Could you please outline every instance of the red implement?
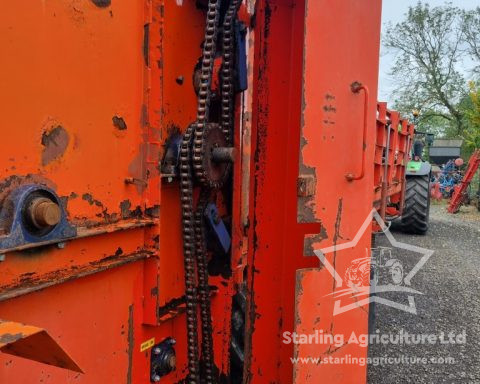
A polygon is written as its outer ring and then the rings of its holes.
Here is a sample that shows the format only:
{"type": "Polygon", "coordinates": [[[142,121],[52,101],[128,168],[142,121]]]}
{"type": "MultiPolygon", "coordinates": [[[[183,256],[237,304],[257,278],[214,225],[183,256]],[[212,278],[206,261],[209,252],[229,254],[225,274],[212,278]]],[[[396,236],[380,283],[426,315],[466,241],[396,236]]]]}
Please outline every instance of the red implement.
{"type": "Polygon", "coordinates": [[[466,196],[467,190],[472,180],[480,165],[480,151],[478,148],[471,156],[466,170],[463,178],[460,184],[456,187],[448,208],[448,213],[457,213],[464,200],[466,196]]]}

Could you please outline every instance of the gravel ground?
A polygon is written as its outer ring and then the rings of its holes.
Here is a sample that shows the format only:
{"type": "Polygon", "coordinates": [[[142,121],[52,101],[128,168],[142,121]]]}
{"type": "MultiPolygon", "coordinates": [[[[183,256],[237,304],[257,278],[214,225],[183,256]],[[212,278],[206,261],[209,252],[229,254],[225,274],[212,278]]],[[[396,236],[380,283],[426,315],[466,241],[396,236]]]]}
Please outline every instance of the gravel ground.
{"type": "MultiPolygon", "coordinates": [[[[389,334],[398,335],[401,330],[410,334],[437,334],[453,332],[459,334],[466,331],[466,342],[454,344],[371,344],[369,348],[369,357],[373,358],[388,357],[399,358],[403,356],[407,358],[424,357],[428,359],[447,358],[453,359],[454,363],[435,363],[431,362],[414,364],[370,364],[368,371],[368,383],[373,384],[406,383],[480,383],[480,213],[473,207],[462,207],[461,212],[455,215],[446,214],[445,205],[431,205],[430,230],[426,236],[405,235],[392,229],[393,236],[399,241],[434,250],[434,254],[412,279],[411,286],[424,294],[414,295],[417,314],[411,314],[385,305],[375,304],[375,324],[373,328],[381,334],[389,334]]],[[[403,265],[407,273],[418,260],[418,254],[394,249],[391,256],[404,260],[403,265]]],[[[383,296],[408,305],[405,293],[388,293],[383,296]]],[[[382,235],[377,241],[377,246],[389,246],[388,240],[382,235]]]]}

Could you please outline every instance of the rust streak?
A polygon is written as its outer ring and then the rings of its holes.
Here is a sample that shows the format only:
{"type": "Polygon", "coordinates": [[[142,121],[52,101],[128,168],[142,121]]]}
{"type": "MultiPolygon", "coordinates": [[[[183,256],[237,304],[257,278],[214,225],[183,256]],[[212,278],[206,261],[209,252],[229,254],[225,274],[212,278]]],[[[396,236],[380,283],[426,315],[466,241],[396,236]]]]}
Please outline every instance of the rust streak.
{"type": "Polygon", "coordinates": [[[67,148],[69,143],[69,136],[67,131],[61,126],[57,126],[50,131],[48,131],[43,133],[41,143],[44,148],[42,154],[42,164],[43,166],[47,165],[54,160],[59,158],[63,155],[67,148]]]}
{"type": "Polygon", "coordinates": [[[128,330],[127,340],[128,344],[128,359],[127,380],[127,384],[132,384],[132,369],[133,361],[134,339],[134,306],[133,304],[129,306],[128,330]]]}
{"type": "Polygon", "coordinates": [[[125,121],[122,117],[117,116],[113,116],[112,121],[114,126],[119,130],[125,130],[127,129],[127,125],[125,121]]]}
{"type": "MultiPolygon", "coordinates": [[[[87,237],[96,236],[125,230],[136,229],[149,226],[154,225],[155,221],[151,219],[132,219],[130,220],[123,220],[113,224],[79,227],[77,229],[77,236],[73,238],[64,239],[64,241],[69,240],[79,239],[87,237]]],[[[6,253],[16,251],[20,251],[33,248],[37,248],[42,246],[59,243],[59,239],[55,239],[46,241],[34,243],[29,243],[13,248],[0,249],[1,253],[6,253]]]]}
{"type": "Polygon", "coordinates": [[[92,0],[92,1],[97,7],[101,8],[105,8],[111,5],[111,0],[92,0]]]}
{"type": "Polygon", "coordinates": [[[140,252],[127,255],[112,255],[86,264],[73,266],[70,268],[52,271],[41,275],[33,275],[29,273],[23,275],[16,281],[10,284],[0,287],[0,301],[6,300],[27,294],[83,277],[89,276],[97,273],[150,257],[152,253],[148,251],[144,250],[140,252]]]}
{"type": "MultiPolygon", "coordinates": [[[[333,238],[333,245],[336,246],[338,241],[338,239],[343,239],[343,238],[340,233],[340,229],[342,216],[343,206],[343,198],[340,198],[338,202],[337,214],[335,224],[335,232],[333,238]]],[[[336,247],[333,253],[333,265],[334,271],[336,271],[336,247]]],[[[333,285],[332,290],[334,291],[336,286],[336,282],[334,278],[333,281],[333,285]]]]}

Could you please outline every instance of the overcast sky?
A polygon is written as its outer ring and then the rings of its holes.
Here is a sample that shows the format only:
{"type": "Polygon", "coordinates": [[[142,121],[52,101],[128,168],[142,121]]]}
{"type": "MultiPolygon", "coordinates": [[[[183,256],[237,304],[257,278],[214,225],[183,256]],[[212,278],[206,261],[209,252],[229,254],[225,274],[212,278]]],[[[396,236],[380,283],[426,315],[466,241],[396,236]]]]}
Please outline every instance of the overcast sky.
{"type": "MultiPolygon", "coordinates": [[[[394,23],[402,21],[405,17],[409,6],[413,6],[417,4],[418,0],[383,0],[382,21],[382,35],[385,29],[386,23],[390,22],[394,23]]],[[[391,83],[388,78],[388,74],[393,63],[394,57],[390,54],[386,54],[382,48],[381,52],[380,65],[379,94],[379,101],[390,101],[388,96],[389,96],[395,85],[391,83]]],[[[451,0],[450,2],[461,8],[470,9],[480,6],[480,0],[451,0]]],[[[446,0],[430,0],[426,1],[422,0],[421,2],[430,4],[431,7],[445,4],[446,0]]]]}

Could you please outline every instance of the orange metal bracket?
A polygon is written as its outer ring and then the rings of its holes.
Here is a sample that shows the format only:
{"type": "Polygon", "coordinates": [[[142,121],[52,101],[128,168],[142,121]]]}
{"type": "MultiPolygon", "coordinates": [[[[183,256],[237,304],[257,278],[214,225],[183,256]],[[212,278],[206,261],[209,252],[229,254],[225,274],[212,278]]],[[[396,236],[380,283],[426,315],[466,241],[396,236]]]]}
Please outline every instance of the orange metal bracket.
{"type": "Polygon", "coordinates": [[[0,320],[0,350],[1,352],[36,361],[42,363],[55,366],[77,372],[84,373],[81,369],[73,360],[55,341],[44,329],[15,322],[0,320]]]}

